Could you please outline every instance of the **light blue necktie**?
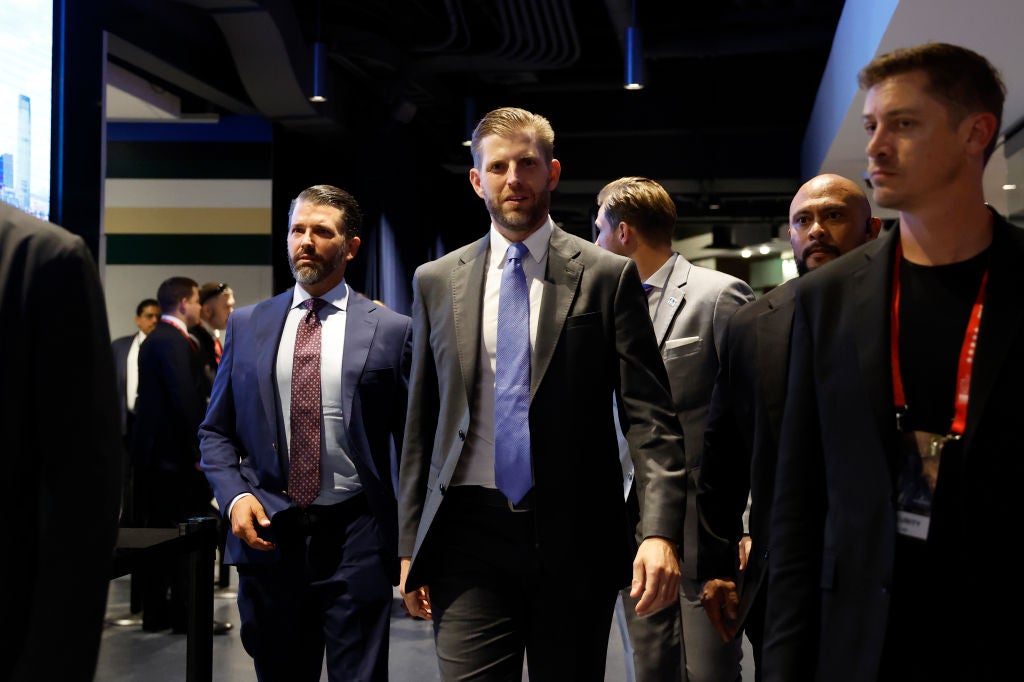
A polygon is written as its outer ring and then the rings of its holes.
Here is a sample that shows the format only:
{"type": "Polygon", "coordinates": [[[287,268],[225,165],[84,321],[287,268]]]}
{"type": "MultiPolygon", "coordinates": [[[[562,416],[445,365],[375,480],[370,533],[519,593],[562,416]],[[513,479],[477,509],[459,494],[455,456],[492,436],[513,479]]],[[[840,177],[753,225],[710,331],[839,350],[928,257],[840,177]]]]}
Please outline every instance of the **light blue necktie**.
{"type": "Polygon", "coordinates": [[[495,479],[497,487],[514,504],[518,504],[533,485],[531,466],[529,421],[528,417],[530,389],[530,315],[529,292],[521,261],[529,252],[525,244],[518,242],[510,245],[508,249],[500,287],[496,345],[495,396],[495,479]]]}

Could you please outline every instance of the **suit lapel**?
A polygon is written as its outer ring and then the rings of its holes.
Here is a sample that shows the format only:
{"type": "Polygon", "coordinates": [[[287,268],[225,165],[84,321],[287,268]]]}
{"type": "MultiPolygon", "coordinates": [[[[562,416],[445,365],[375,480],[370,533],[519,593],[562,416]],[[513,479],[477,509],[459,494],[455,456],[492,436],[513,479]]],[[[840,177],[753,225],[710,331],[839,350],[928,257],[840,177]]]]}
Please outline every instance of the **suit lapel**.
{"type": "MultiPolygon", "coordinates": [[[[792,326],[793,302],[795,284],[777,288],[765,295],[769,309],[761,313],[756,320],[756,335],[758,367],[764,368],[777,367],[779,363],[788,368],[789,345],[792,326]]],[[[769,418],[767,422],[773,429],[773,437],[777,443],[780,437],[779,427],[781,426],[785,402],[787,376],[789,372],[776,372],[762,371],[759,378],[760,400],[768,411],[769,418]]]]}
{"type": "Polygon", "coordinates": [[[1012,345],[1016,339],[1024,319],[1024,308],[1017,297],[1020,263],[1024,256],[1024,244],[1017,228],[1007,226],[998,215],[995,219],[993,241],[990,251],[989,277],[983,307],[981,327],[972,372],[964,440],[964,453],[970,453],[970,445],[978,425],[979,417],[984,411],[998,377],[999,369],[1005,365],[1012,345]]]}
{"type": "Polygon", "coordinates": [[[531,387],[530,396],[532,400],[551,360],[570,308],[577,295],[580,278],[584,269],[582,264],[578,259],[580,251],[572,242],[563,231],[556,227],[552,231],[549,241],[546,275],[543,284],[543,294],[535,344],[533,365],[531,369],[531,387]]]}
{"type": "MultiPolygon", "coordinates": [[[[290,289],[256,308],[253,312],[250,325],[254,338],[252,343],[258,349],[257,364],[258,389],[266,423],[275,425],[275,433],[277,422],[276,395],[276,358],[285,320],[289,310],[293,293],[290,289]]],[[[281,452],[283,461],[287,462],[287,452],[281,452]]],[[[284,443],[284,439],[280,437],[279,442],[284,443]]]]}
{"type": "Polygon", "coordinates": [[[684,257],[676,255],[674,266],[667,281],[653,322],[655,333],[659,348],[664,344],[668,333],[678,315],[685,305],[685,289],[690,271],[692,266],[684,257]]]}
{"type": "MultiPolygon", "coordinates": [[[[351,421],[353,414],[354,395],[364,368],[377,323],[377,317],[371,313],[377,305],[359,295],[349,287],[346,315],[344,349],[342,363],[342,408],[347,433],[351,428],[351,421]]],[[[373,470],[373,462],[367,462],[371,470],[373,470]]],[[[348,447],[350,456],[352,448],[348,447]]]]}
{"type": "Polygon", "coordinates": [[[852,333],[855,338],[860,370],[859,375],[864,383],[865,395],[879,432],[884,435],[895,428],[891,362],[889,355],[891,269],[898,237],[898,228],[894,228],[852,257],[864,259],[864,263],[846,280],[843,300],[850,300],[852,315],[842,315],[845,324],[854,326],[852,333]]]}
{"type": "Polygon", "coordinates": [[[480,343],[481,315],[489,242],[489,238],[486,236],[466,249],[458,264],[451,272],[450,281],[452,296],[452,310],[459,361],[466,394],[467,404],[471,403],[480,343]]]}

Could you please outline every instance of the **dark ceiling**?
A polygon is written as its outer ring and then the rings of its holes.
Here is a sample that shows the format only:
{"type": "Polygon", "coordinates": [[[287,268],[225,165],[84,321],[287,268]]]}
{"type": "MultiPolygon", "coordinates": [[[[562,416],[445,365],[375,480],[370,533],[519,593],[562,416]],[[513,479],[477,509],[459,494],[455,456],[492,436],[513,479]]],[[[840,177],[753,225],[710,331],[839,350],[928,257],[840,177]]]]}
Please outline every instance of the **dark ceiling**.
{"type": "Polygon", "coordinates": [[[421,141],[436,172],[465,174],[471,159],[460,142],[479,115],[497,106],[519,106],[547,115],[556,130],[556,155],[563,164],[563,179],[553,203],[554,217],[578,233],[587,233],[595,195],[604,183],[621,175],[645,175],[661,181],[678,201],[680,238],[713,231],[717,243],[762,241],[785,221],[789,200],[800,182],[800,146],[844,0],[636,0],[636,24],[642,31],[646,89],[624,91],[624,35],[635,9],[629,0],[139,0],[110,0],[110,59],[181,95],[186,113],[258,113],[286,127],[316,135],[357,135],[398,126],[421,141]],[[313,42],[322,41],[328,50],[328,103],[311,105],[313,42]]]}

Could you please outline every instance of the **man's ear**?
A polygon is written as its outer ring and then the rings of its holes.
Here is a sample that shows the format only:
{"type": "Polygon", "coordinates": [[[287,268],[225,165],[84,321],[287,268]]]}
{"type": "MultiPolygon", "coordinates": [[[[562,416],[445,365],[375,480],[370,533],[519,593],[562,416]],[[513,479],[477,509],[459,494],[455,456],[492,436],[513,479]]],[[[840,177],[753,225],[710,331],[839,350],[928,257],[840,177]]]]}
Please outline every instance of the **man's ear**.
{"type": "Polygon", "coordinates": [[[882,222],[880,218],[872,216],[868,221],[867,240],[872,240],[876,238],[880,232],[882,226],[882,222]]]}
{"type": "Polygon", "coordinates": [[[965,119],[964,124],[969,126],[967,133],[967,142],[969,151],[979,155],[984,155],[985,150],[994,136],[998,135],[996,115],[988,112],[979,112],[968,115],[965,119]]]}
{"type": "Polygon", "coordinates": [[[634,238],[633,229],[626,221],[620,221],[618,224],[616,229],[618,234],[619,240],[623,245],[630,245],[634,238]]]}

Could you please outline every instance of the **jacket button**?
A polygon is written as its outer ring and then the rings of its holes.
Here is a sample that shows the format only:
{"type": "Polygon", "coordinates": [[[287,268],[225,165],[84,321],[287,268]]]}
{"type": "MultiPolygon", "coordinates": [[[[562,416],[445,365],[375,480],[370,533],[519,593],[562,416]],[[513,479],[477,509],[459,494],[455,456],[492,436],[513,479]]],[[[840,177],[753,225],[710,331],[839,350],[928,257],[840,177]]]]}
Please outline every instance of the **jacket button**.
{"type": "Polygon", "coordinates": [[[439,486],[439,490],[440,494],[444,495],[446,491],[446,489],[445,485],[441,484],[439,486]]]}
{"type": "Polygon", "coordinates": [[[458,434],[458,438],[463,441],[465,440],[465,434],[464,430],[460,429],[459,428],[458,434]]]}

